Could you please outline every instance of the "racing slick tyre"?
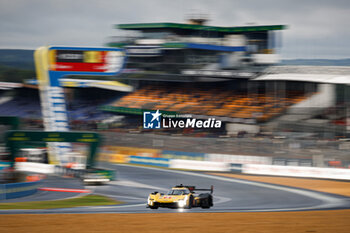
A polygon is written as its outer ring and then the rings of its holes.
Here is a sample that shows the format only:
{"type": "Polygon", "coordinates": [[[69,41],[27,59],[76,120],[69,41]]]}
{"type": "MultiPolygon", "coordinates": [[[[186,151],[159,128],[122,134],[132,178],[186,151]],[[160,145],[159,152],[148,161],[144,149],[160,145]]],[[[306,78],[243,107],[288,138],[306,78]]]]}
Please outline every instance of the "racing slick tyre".
{"type": "Polygon", "coordinates": [[[191,195],[189,199],[188,205],[184,208],[188,209],[191,209],[193,204],[194,199],[192,195],[191,195]]]}
{"type": "Polygon", "coordinates": [[[156,205],[154,204],[153,206],[149,205],[149,208],[152,209],[158,209],[158,205],[156,205]]]}
{"type": "Polygon", "coordinates": [[[208,197],[202,200],[201,204],[201,208],[205,209],[209,209],[212,205],[213,206],[212,202],[212,198],[213,197],[209,196],[208,197]]]}
{"type": "Polygon", "coordinates": [[[210,204],[208,199],[207,199],[203,200],[203,202],[201,204],[201,208],[205,209],[209,209],[210,208],[210,204]]]}
{"type": "Polygon", "coordinates": [[[209,200],[209,204],[211,208],[213,205],[213,201],[212,196],[210,196],[209,200]]]}

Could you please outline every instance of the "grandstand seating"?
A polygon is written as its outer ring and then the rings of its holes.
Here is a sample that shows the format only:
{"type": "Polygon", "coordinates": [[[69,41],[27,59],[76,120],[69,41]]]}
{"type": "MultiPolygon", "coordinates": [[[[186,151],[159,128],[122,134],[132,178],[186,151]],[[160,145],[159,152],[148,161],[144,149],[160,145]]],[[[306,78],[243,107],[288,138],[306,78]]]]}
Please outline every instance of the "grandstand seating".
{"type": "Polygon", "coordinates": [[[17,116],[19,116],[25,118],[37,118],[41,116],[40,105],[39,101],[37,99],[36,101],[31,98],[26,97],[20,98],[17,97],[0,105],[0,111],[2,115],[17,116]]]}
{"type": "Polygon", "coordinates": [[[238,91],[216,88],[184,87],[179,88],[163,85],[154,85],[150,86],[145,86],[136,91],[125,96],[110,105],[120,107],[155,110],[157,109],[167,111],[200,115],[250,119],[254,118],[261,122],[266,121],[284,112],[288,107],[305,99],[302,93],[297,91],[288,91],[284,93],[283,97],[276,96],[276,93],[266,93],[262,94],[254,93],[249,94],[238,91]]]}
{"type": "MultiPolygon", "coordinates": [[[[34,89],[23,88],[14,93],[13,92],[13,97],[7,99],[0,104],[0,109],[1,115],[16,116],[26,119],[40,119],[42,118],[40,102],[38,90],[34,89]]],[[[110,102],[111,100],[115,100],[115,97],[108,97],[104,99],[96,99],[90,100],[94,97],[94,93],[90,95],[93,96],[89,99],[82,97],[78,97],[75,99],[69,101],[67,106],[69,119],[75,121],[95,121],[102,120],[109,117],[114,114],[104,112],[99,110],[98,108],[101,104],[105,104],[110,102]]],[[[0,93],[0,101],[5,97],[1,97],[1,94],[5,93],[0,93]]]]}

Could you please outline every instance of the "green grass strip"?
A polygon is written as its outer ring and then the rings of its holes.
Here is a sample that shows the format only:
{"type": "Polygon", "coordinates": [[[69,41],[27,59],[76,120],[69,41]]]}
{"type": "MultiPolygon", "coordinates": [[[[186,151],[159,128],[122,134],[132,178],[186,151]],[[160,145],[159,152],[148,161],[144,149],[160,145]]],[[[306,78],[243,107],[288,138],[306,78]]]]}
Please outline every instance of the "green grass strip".
{"type": "Polygon", "coordinates": [[[61,200],[47,201],[20,202],[12,203],[0,203],[0,209],[48,209],[63,208],[67,208],[85,206],[92,206],[115,205],[120,204],[123,202],[116,201],[110,198],[104,196],[98,195],[89,195],[81,197],[80,197],[61,200]]]}

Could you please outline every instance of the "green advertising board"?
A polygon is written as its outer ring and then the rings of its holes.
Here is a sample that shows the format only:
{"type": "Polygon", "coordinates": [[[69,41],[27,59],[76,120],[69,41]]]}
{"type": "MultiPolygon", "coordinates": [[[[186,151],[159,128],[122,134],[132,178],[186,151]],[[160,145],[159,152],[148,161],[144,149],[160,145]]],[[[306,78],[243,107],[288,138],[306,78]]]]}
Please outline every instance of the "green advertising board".
{"type": "Polygon", "coordinates": [[[87,159],[87,168],[93,167],[97,150],[101,140],[99,133],[89,132],[71,132],[49,131],[31,131],[13,130],[7,132],[5,136],[5,140],[8,148],[9,148],[11,155],[10,154],[12,165],[13,165],[15,159],[21,144],[25,142],[67,142],[86,143],[90,145],[90,151],[89,155],[87,159]]]}

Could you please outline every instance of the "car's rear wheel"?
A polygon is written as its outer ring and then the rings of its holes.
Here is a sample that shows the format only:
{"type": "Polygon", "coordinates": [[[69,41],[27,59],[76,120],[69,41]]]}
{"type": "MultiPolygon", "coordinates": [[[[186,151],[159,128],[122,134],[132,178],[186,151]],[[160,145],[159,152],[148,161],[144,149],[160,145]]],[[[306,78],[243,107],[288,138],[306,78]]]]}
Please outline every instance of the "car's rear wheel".
{"type": "Polygon", "coordinates": [[[210,206],[207,199],[203,200],[201,204],[201,208],[206,209],[210,208],[210,206]]]}
{"type": "Polygon", "coordinates": [[[201,208],[205,209],[209,209],[212,205],[212,200],[210,197],[206,199],[203,199],[201,204],[201,208]]]}
{"type": "Polygon", "coordinates": [[[209,204],[211,208],[213,206],[213,202],[212,195],[209,199],[209,204]]]}

